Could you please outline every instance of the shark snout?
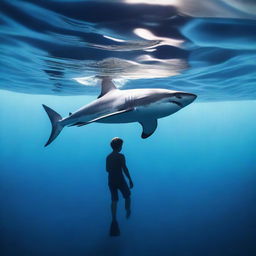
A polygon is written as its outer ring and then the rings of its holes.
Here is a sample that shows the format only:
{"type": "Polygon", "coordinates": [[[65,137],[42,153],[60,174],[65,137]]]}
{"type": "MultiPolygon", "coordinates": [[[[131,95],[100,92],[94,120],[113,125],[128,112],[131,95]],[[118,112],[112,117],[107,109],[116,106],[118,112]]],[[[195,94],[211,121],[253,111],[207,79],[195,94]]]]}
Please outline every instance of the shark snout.
{"type": "Polygon", "coordinates": [[[192,103],[197,97],[197,95],[190,93],[184,93],[183,92],[181,101],[183,106],[184,107],[192,103]]]}
{"type": "Polygon", "coordinates": [[[182,108],[192,103],[197,97],[198,96],[192,93],[178,92],[174,94],[172,98],[171,96],[171,102],[176,104],[177,105],[182,108]]]}
{"type": "Polygon", "coordinates": [[[197,95],[190,93],[185,93],[184,96],[185,100],[188,100],[189,102],[189,104],[193,102],[197,97],[197,95]]]}

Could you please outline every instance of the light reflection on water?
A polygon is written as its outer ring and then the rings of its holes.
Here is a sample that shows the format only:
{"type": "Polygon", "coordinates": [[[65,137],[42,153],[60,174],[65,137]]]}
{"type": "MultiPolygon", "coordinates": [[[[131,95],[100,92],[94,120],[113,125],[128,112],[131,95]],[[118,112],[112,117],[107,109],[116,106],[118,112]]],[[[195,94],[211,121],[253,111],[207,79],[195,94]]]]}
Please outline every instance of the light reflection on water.
{"type": "Polygon", "coordinates": [[[189,1],[131,1],[45,1],[1,1],[0,5],[2,12],[0,16],[1,42],[1,78],[0,88],[15,91],[36,94],[70,95],[91,94],[98,94],[96,75],[110,75],[118,82],[118,86],[125,89],[132,88],[158,87],[191,92],[198,95],[198,101],[215,101],[255,99],[256,62],[254,61],[256,53],[256,22],[253,13],[255,6],[251,1],[217,1],[189,1]]]}

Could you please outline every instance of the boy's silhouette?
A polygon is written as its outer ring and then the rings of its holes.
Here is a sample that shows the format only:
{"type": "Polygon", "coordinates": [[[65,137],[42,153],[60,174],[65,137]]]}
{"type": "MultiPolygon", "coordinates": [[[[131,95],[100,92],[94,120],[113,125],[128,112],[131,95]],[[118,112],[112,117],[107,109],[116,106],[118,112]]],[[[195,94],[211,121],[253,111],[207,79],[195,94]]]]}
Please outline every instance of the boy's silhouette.
{"type": "Polygon", "coordinates": [[[133,183],[126,165],[125,158],[123,154],[119,153],[122,149],[123,141],[122,139],[115,137],[117,138],[113,138],[110,144],[113,150],[106,158],[106,170],[108,173],[108,183],[111,194],[112,203],[111,204],[112,222],[110,235],[119,235],[119,231],[118,224],[116,220],[117,205],[118,199],[118,190],[120,190],[125,200],[126,217],[129,218],[131,213],[131,200],[130,195],[131,193],[123,174],[128,178],[130,187],[131,188],[133,187],[133,183]]]}

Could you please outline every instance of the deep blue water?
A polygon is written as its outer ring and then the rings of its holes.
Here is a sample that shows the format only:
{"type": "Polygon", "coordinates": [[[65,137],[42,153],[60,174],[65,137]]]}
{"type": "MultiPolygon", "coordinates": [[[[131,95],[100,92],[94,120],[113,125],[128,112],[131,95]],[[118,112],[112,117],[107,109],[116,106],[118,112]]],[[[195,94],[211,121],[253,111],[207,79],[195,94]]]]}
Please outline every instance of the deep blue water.
{"type": "Polygon", "coordinates": [[[150,256],[166,255],[181,256],[256,256],[255,236],[256,164],[256,85],[256,43],[256,8],[253,1],[226,0],[220,1],[138,1],[73,1],[69,0],[37,1],[0,1],[0,108],[0,256],[37,256],[54,255],[123,256],[135,255],[150,256]],[[43,147],[50,133],[50,122],[41,105],[46,104],[64,116],[95,99],[100,92],[95,75],[111,75],[120,89],[141,88],[166,88],[194,93],[199,96],[195,102],[171,116],[161,119],[155,134],[145,140],[140,139],[141,129],[140,124],[109,124],[95,123],[82,127],[65,128],[58,138],[47,148],[43,147]],[[111,220],[110,199],[105,168],[105,159],[110,150],[109,142],[116,135],[124,139],[123,149],[134,184],[132,191],[132,215],[129,220],[125,220],[124,203],[120,198],[118,208],[118,219],[121,231],[121,237],[109,237],[108,233],[111,220]]]}

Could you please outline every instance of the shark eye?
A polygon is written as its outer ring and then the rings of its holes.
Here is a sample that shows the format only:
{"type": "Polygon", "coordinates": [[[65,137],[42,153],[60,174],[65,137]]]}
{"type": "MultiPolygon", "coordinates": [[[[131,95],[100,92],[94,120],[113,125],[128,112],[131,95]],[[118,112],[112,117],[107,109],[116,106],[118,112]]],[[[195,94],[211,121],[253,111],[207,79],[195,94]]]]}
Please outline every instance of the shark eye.
{"type": "Polygon", "coordinates": [[[176,98],[181,99],[182,99],[182,96],[180,95],[175,95],[176,98]]]}

